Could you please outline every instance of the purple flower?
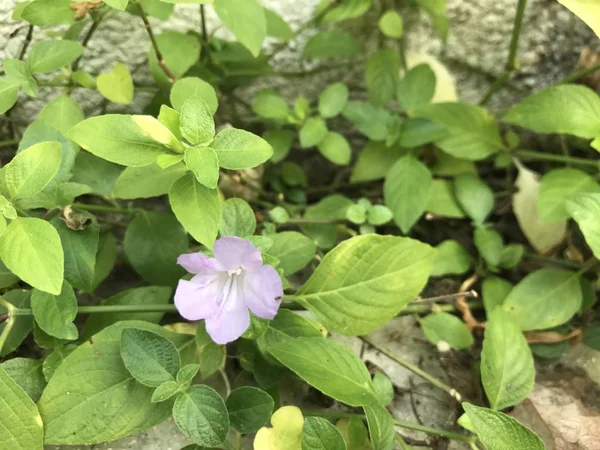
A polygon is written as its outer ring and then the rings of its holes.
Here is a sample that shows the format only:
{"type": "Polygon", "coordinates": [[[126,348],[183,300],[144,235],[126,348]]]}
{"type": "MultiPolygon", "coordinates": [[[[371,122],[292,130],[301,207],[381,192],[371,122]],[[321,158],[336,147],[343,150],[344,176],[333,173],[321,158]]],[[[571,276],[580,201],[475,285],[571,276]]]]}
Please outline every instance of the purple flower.
{"type": "Polygon", "coordinates": [[[264,319],[272,319],[278,311],[283,294],[282,283],[277,271],[271,266],[263,264],[261,253],[250,241],[236,237],[227,236],[217,240],[214,245],[214,258],[209,258],[201,253],[183,254],[178,259],[178,264],[195,275],[190,281],[180,279],[175,295],[175,304],[180,314],[188,320],[196,320],[205,319],[207,332],[217,344],[225,344],[239,338],[250,325],[249,310],[257,316],[264,319]]]}

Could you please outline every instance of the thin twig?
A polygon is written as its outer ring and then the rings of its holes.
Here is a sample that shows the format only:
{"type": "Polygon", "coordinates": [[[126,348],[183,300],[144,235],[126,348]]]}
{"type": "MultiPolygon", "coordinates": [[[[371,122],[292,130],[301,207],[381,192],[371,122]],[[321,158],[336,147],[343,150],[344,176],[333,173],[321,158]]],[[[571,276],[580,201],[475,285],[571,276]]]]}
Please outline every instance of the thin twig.
{"type": "Polygon", "coordinates": [[[12,316],[5,322],[5,326],[0,337],[0,353],[1,353],[7,341],[11,331],[14,326],[16,319],[16,318],[12,316]]]}
{"type": "MultiPolygon", "coordinates": [[[[84,38],[82,42],[82,47],[86,48],[94,33],[98,27],[100,23],[100,20],[93,20],[92,24],[84,38]]],[[[76,59],[72,66],[72,71],[76,71],[79,66],[81,61],[83,57],[83,55],[80,56],[80,57],[76,59]]]]}
{"type": "Polygon", "coordinates": [[[518,157],[531,160],[549,161],[561,163],[570,163],[580,165],[592,166],[596,168],[596,169],[600,168],[600,161],[591,159],[581,158],[569,156],[552,154],[540,152],[529,150],[517,150],[514,154],[518,157]]]}
{"type": "Polygon", "coordinates": [[[24,59],[26,52],[32,40],[34,26],[31,24],[28,28],[27,34],[20,51],[19,55],[19,59],[22,60],[24,59]]]}
{"type": "Polygon", "coordinates": [[[203,41],[207,43],[208,41],[207,25],[206,24],[205,11],[204,6],[202,3],[200,6],[201,25],[202,37],[203,41]]]}
{"type": "Polygon", "coordinates": [[[540,332],[530,331],[524,332],[527,342],[531,344],[536,343],[557,343],[577,338],[582,335],[583,330],[579,328],[574,330],[567,334],[562,334],[557,332],[551,331],[545,331],[540,332]]]}
{"type": "MultiPolygon", "coordinates": [[[[475,319],[468,304],[466,300],[467,296],[462,295],[457,298],[456,304],[457,308],[461,313],[463,320],[471,332],[475,328],[484,328],[486,324],[480,322],[475,319]]],[[[479,280],[477,274],[473,274],[473,275],[463,282],[458,292],[464,292],[462,293],[470,292],[471,287],[479,280]]]]}
{"type": "Polygon", "coordinates": [[[173,84],[178,80],[174,73],[170,70],[166,64],[163,56],[160,50],[155,36],[148,18],[141,5],[138,4],[140,15],[146,29],[156,56],[158,65],[173,84]]]}
{"type": "Polygon", "coordinates": [[[434,303],[454,300],[458,298],[478,298],[479,294],[475,290],[471,290],[467,292],[460,292],[451,294],[429,297],[423,298],[419,297],[412,302],[416,304],[430,303],[434,303]]]}
{"type": "Polygon", "coordinates": [[[599,70],[600,70],[600,62],[589,67],[581,69],[565,77],[556,84],[563,84],[573,82],[585,77],[586,76],[599,70]]]}

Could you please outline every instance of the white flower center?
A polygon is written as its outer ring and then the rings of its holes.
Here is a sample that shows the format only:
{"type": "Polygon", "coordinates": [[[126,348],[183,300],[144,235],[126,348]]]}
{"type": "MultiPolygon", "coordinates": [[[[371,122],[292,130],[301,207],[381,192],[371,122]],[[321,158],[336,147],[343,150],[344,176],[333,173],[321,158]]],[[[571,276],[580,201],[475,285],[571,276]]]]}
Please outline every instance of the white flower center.
{"type": "Polygon", "coordinates": [[[241,274],[243,269],[240,267],[237,268],[232,270],[228,270],[227,272],[229,276],[235,275],[239,275],[241,274]]]}

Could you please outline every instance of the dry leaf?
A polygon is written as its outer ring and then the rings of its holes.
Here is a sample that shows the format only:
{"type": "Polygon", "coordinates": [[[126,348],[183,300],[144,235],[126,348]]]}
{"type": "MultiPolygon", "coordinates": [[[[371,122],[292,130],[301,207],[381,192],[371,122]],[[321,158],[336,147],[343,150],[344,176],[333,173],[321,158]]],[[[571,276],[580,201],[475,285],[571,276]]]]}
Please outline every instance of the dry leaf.
{"type": "Polygon", "coordinates": [[[447,68],[447,67],[434,57],[430,55],[417,53],[407,53],[406,58],[407,65],[409,69],[420,64],[428,64],[434,72],[436,76],[436,87],[432,102],[432,103],[451,102],[458,101],[456,89],[456,81],[454,77],[447,68]]]}

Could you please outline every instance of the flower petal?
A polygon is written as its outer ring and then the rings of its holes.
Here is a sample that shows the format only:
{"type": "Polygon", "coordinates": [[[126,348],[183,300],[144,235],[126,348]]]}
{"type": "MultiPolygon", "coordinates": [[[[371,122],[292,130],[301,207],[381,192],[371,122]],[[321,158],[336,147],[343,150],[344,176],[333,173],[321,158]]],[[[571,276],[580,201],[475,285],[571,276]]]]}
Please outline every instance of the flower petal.
{"type": "Polygon", "coordinates": [[[230,307],[225,307],[216,315],[206,319],[206,329],[209,334],[215,343],[223,345],[238,339],[250,326],[250,316],[247,307],[243,302],[228,298],[226,301],[230,307]]]}
{"type": "Polygon", "coordinates": [[[182,254],[178,257],[177,262],[180,265],[187,271],[190,273],[197,274],[210,272],[214,272],[216,270],[216,261],[199,252],[195,253],[182,254]]]}
{"type": "Polygon", "coordinates": [[[189,320],[198,320],[206,318],[216,314],[219,310],[223,294],[223,287],[224,283],[228,278],[227,274],[223,272],[214,272],[211,274],[203,274],[197,275],[190,281],[184,280],[180,280],[175,293],[174,300],[175,305],[181,316],[189,320]]]}
{"type": "Polygon", "coordinates": [[[262,258],[260,250],[255,247],[250,241],[240,238],[232,236],[226,236],[217,240],[214,245],[214,254],[216,259],[220,266],[220,270],[234,270],[240,267],[246,270],[252,271],[257,270],[262,266],[262,258]]]}
{"type": "Polygon", "coordinates": [[[282,281],[278,273],[272,266],[264,265],[259,270],[252,272],[249,271],[244,274],[244,281],[242,291],[243,298],[248,308],[257,316],[264,319],[271,319],[275,317],[280,306],[283,295],[282,281]]]}

